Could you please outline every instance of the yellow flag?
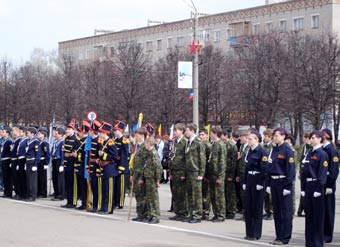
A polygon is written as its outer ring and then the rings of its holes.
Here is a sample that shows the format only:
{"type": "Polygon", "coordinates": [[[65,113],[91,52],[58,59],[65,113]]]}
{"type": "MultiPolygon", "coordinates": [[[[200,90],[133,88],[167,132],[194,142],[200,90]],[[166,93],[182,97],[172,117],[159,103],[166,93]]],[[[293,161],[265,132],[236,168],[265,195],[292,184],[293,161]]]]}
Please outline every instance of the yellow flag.
{"type": "Polygon", "coordinates": [[[139,126],[137,127],[142,127],[143,115],[142,113],[139,113],[138,124],[139,126]]]}
{"type": "Polygon", "coordinates": [[[209,124],[205,126],[204,125],[204,129],[206,129],[208,133],[208,138],[210,138],[210,131],[211,125],[209,124]]]}
{"type": "Polygon", "coordinates": [[[159,124],[158,131],[158,135],[162,136],[162,128],[161,124],[159,124]]]}

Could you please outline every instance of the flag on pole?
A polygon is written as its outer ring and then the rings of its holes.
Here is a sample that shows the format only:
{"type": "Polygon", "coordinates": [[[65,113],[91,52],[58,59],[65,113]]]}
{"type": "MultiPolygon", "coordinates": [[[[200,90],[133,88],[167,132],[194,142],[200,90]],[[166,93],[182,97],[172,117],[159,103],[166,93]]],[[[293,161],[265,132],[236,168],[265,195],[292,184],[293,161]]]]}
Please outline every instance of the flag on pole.
{"type": "MultiPolygon", "coordinates": [[[[87,181],[88,178],[87,167],[89,155],[89,153],[91,149],[91,145],[92,139],[90,134],[88,134],[86,140],[85,146],[84,149],[85,153],[84,166],[84,177],[87,181]]],[[[91,121],[91,125],[92,127],[92,123],[91,121]]]]}
{"type": "Polygon", "coordinates": [[[208,133],[208,140],[210,137],[210,133],[211,125],[209,124],[205,126],[204,125],[204,129],[206,129],[208,133]]]}
{"type": "Polygon", "coordinates": [[[135,133],[138,128],[142,127],[143,115],[142,113],[139,113],[139,115],[138,119],[137,124],[135,124],[132,128],[132,132],[135,133]]]}
{"type": "Polygon", "coordinates": [[[158,129],[158,135],[162,136],[162,126],[160,122],[158,129]]]}

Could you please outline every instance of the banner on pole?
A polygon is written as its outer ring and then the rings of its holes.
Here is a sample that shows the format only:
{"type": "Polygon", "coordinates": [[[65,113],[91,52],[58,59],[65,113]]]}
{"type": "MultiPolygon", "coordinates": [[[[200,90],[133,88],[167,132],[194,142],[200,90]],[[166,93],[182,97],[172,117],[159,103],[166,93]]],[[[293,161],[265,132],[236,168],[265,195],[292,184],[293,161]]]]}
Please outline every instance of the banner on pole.
{"type": "Polygon", "coordinates": [[[180,61],[178,63],[178,88],[188,89],[192,89],[192,66],[193,68],[192,62],[188,62],[180,61]]]}

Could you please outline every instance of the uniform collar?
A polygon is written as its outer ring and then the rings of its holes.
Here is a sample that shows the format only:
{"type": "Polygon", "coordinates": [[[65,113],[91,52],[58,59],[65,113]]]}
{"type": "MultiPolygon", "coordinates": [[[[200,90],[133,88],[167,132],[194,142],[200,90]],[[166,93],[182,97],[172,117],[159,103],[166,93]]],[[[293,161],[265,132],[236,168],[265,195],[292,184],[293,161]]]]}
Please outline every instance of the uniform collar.
{"type": "Polygon", "coordinates": [[[322,147],[321,143],[320,145],[314,146],[312,151],[315,151],[322,147]]]}
{"type": "Polygon", "coordinates": [[[328,142],[326,142],[322,144],[323,148],[325,148],[332,143],[328,142]]]}

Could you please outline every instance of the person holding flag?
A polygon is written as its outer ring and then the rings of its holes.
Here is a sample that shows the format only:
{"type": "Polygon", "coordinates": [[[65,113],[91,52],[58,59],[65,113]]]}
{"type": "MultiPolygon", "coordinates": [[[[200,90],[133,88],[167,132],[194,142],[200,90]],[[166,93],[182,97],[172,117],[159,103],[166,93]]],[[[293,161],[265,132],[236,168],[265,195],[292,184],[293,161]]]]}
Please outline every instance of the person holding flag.
{"type": "Polygon", "coordinates": [[[112,214],[114,209],[114,197],[115,199],[114,190],[114,179],[118,176],[117,159],[118,153],[114,141],[109,137],[112,127],[112,125],[106,122],[102,122],[102,124],[99,130],[100,143],[100,148],[98,153],[100,157],[98,163],[102,171],[102,182],[103,180],[102,189],[102,207],[99,213],[108,214],[106,213],[112,214]]]}
{"type": "Polygon", "coordinates": [[[115,145],[118,153],[117,160],[118,171],[119,175],[116,177],[114,186],[115,202],[115,206],[120,209],[124,208],[125,195],[126,185],[125,181],[125,177],[129,172],[128,160],[129,154],[129,143],[127,139],[123,136],[123,132],[125,127],[125,123],[119,120],[117,120],[115,125],[114,127],[115,145]]]}
{"type": "Polygon", "coordinates": [[[79,186],[81,202],[81,205],[75,209],[82,210],[86,209],[87,195],[87,180],[84,176],[84,172],[85,166],[84,168],[85,152],[85,146],[87,142],[88,136],[88,132],[91,126],[90,123],[84,120],[82,124],[78,130],[78,136],[80,139],[80,146],[77,150],[77,156],[75,164],[74,163],[76,176],[77,183],[75,183],[77,186],[77,190],[73,192],[78,195],[78,184],[79,186]]]}

